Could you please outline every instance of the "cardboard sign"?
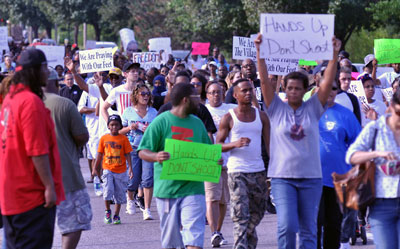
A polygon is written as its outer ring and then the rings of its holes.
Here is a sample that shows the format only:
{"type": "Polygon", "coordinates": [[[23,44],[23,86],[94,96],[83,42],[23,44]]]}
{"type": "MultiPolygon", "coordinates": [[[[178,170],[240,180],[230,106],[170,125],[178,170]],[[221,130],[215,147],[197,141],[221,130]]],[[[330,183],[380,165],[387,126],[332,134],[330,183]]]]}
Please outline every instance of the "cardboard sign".
{"type": "Polygon", "coordinates": [[[169,37],[160,37],[158,38],[152,38],[148,40],[149,44],[149,51],[153,51],[158,52],[161,50],[164,50],[167,54],[171,54],[172,51],[171,46],[171,38],[169,37]]]}
{"type": "Polygon", "coordinates": [[[234,59],[240,60],[244,60],[248,58],[250,58],[254,61],[256,61],[256,48],[255,46],[253,37],[250,38],[246,37],[233,36],[233,40],[232,57],[234,59]]]}
{"type": "Polygon", "coordinates": [[[80,63],[80,72],[83,73],[97,72],[104,71],[108,71],[112,69],[114,67],[113,62],[113,57],[112,52],[113,48],[104,48],[100,49],[96,49],[80,51],[79,53],[80,63]]]}
{"type": "Polygon", "coordinates": [[[374,45],[375,57],[377,60],[379,65],[380,64],[400,63],[400,39],[375,39],[374,41],[374,45]]]}
{"type": "Polygon", "coordinates": [[[133,30],[126,28],[124,28],[119,31],[119,32],[121,39],[121,41],[123,45],[124,51],[127,51],[127,46],[130,41],[136,41],[135,39],[135,35],[133,30]]]}
{"type": "Polygon", "coordinates": [[[271,59],[267,58],[266,58],[266,62],[267,66],[268,74],[275,75],[286,75],[291,72],[295,72],[298,68],[299,60],[295,59],[272,58],[271,59]]]}
{"type": "Polygon", "coordinates": [[[165,151],[170,153],[170,159],[163,162],[163,166],[160,178],[161,179],[195,181],[204,181],[218,183],[220,178],[222,166],[217,163],[221,159],[222,145],[212,145],[192,142],[188,142],[172,139],[166,139],[164,152],[165,151]]]}
{"type": "Polygon", "coordinates": [[[209,53],[210,43],[204,43],[196,42],[192,42],[192,55],[208,55],[209,53]]]}
{"type": "Polygon", "coordinates": [[[351,81],[349,88],[347,92],[354,94],[359,100],[361,103],[366,104],[368,103],[365,93],[363,85],[361,81],[351,81]]]}
{"type": "Polygon", "coordinates": [[[133,53],[132,56],[132,61],[136,63],[140,63],[140,66],[146,70],[147,70],[153,67],[160,68],[161,61],[160,60],[160,56],[158,52],[144,52],[142,53],[133,53]]]}
{"type": "Polygon", "coordinates": [[[37,45],[39,46],[34,46],[38,49],[42,50],[44,53],[46,57],[48,65],[54,68],[58,65],[60,65],[64,66],[65,47],[63,46],[53,46],[41,45],[37,45]]]}
{"type": "Polygon", "coordinates": [[[262,37],[262,43],[260,49],[260,58],[285,58],[294,59],[317,60],[329,60],[333,58],[332,38],[334,34],[334,15],[326,14],[261,14],[260,26],[262,37]]]}
{"type": "Polygon", "coordinates": [[[2,26],[4,27],[0,27],[0,55],[2,54],[3,50],[9,51],[8,40],[8,31],[7,26],[2,26]]]}
{"type": "Polygon", "coordinates": [[[390,102],[393,96],[393,89],[392,87],[388,87],[390,88],[381,89],[381,91],[383,94],[385,98],[388,102],[390,102]]]}

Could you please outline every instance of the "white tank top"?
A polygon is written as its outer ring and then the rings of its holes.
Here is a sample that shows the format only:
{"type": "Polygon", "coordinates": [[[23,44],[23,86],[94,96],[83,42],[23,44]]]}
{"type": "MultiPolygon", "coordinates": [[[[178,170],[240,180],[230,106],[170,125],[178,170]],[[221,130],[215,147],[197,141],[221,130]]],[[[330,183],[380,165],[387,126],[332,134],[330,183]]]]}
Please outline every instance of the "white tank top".
{"type": "Polygon", "coordinates": [[[262,128],[262,124],[258,110],[254,108],[255,109],[256,117],[253,122],[241,122],[235,114],[233,109],[230,109],[229,112],[233,120],[233,126],[230,132],[230,140],[231,142],[239,140],[242,137],[246,137],[251,140],[249,146],[245,146],[240,148],[235,148],[230,151],[230,155],[227,164],[228,169],[228,173],[240,172],[245,173],[252,173],[264,171],[265,169],[261,154],[261,144],[262,128]]]}

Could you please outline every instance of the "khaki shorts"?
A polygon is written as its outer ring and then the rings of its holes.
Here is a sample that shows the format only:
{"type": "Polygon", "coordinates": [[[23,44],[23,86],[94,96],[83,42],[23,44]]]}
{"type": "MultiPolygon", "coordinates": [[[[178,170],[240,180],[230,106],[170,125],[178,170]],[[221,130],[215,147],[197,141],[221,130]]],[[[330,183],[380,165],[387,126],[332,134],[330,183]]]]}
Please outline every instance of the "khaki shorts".
{"type": "Polygon", "coordinates": [[[229,190],[228,185],[228,181],[227,168],[223,167],[221,171],[221,175],[219,183],[205,182],[204,183],[205,187],[205,191],[206,201],[218,201],[222,204],[226,204],[229,202],[230,198],[229,190]]]}

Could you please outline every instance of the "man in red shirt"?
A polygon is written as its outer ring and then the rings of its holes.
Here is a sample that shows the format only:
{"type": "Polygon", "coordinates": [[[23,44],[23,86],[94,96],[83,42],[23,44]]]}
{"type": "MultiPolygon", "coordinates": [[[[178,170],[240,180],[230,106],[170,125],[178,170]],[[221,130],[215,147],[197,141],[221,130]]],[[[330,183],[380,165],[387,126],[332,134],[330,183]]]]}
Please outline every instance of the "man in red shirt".
{"type": "Polygon", "coordinates": [[[50,115],[50,111],[46,109],[42,100],[43,94],[41,87],[46,84],[48,72],[46,58],[42,51],[35,49],[26,49],[19,57],[16,70],[10,90],[3,103],[0,115],[0,134],[1,138],[0,155],[0,203],[7,243],[7,248],[51,248],[53,240],[54,226],[56,210],[55,206],[65,199],[61,175],[61,169],[59,153],[54,128],[54,124],[50,115]]]}

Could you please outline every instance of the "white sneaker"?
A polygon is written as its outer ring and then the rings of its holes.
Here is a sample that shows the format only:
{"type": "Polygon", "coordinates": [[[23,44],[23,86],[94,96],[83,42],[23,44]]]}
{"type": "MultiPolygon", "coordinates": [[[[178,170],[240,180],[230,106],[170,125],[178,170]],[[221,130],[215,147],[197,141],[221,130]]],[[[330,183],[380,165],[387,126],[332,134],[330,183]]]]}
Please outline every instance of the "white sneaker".
{"type": "Polygon", "coordinates": [[[143,212],[143,220],[153,220],[153,217],[152,217],[150,209],[145,209],[143,212]]]}
{"type": "Polygon", "coordinates": [[[99,191],[95,191],[95,195],[98,196],[102,196],[103,194],[102,190],[97,190],[99,191]]]}
{"type": "Polygon", "coordinates": [[[136,211],[135,202],[132,200],[128,200],[127,202],[126,209],[126,213],[132,215],[136,213],[136,211]]]}
{"type": "Polygon", "coordinates": [[[345,243],[340,243],[340,249],[351,249],[351,247],[349,243],[349,242],[345,243]]]}

